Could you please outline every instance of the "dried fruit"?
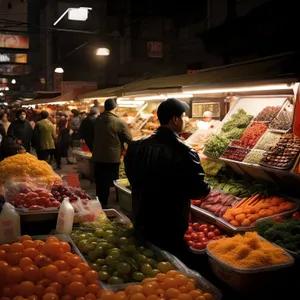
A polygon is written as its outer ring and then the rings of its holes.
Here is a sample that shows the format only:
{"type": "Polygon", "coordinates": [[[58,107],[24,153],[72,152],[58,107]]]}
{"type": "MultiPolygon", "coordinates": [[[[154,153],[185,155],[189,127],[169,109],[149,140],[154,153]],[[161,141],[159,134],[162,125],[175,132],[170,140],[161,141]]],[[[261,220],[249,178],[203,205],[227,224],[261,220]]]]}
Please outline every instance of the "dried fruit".
{"type": "Polygon", "coordinates": [[[276,116],[279,112],[281,108],[280,106],[267,106],[260,112],[254,120],[255,121],[260,121],[271,122],[276,116]]]}

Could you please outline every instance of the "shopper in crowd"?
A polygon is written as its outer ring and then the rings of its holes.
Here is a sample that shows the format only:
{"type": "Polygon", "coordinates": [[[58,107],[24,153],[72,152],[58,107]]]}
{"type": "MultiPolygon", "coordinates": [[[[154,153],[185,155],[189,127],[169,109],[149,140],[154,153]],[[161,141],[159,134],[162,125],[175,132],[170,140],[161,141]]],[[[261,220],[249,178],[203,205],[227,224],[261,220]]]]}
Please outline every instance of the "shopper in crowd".
{"type": "Polygon", "coordinates": [[[96,193],[103,207],[107,207],[108,204],[109,192],[114,180],[118,179],[119,175],[119,169],[121,156],[124,149],[124,143],[128,144],[132,141],[132,136],[129,128],[125,121],[121,120],[114,112],[117,106],[116,99],[107,99],[105,102],[105,111],[96,119],[94,129],[94,140],[93,145],[92,158],[95,163],[95,173],[96,193]]]}
{"type": "Polygon", "coordinates": [[[92,107],[90,110],[90,114],[82,121],[80,128],[80,132],[82,137],[85,141],[86,144],[91,152],[92,152],[93,147],[94,133],[94,126],[96,119],[99,115],[99,108],[95,107],[92,107]]]}
{"type": "Polygon", "coordinates": [[[210,187],[204,180],[204,174],[198,155],[194,149],[186,145],[180,140],[179,135],[184,130],[186,114],[189,108],[187,104],[176,99],[168,99],[158,107],[158,118],[161,126],[150,136],[131,143],[128,148],[125,158],[125,167],[126,173],[132,187],[132,199],[133,219],[138,235],[145,238],[155,245],[169,251],[186,262],[188,258],[188,249],[184,238],[184,234],[188,227],[190,208],[190,200],[205,196],[210,192],[210,187]]]}
{"type": "Polygon", "coordinates": [[[82,122],[87,116],[87,113],[85,112],[81,112],[81,118],[82,122]]]}
{"type": "Polygon", "coordinates": [[[80,143],[81,135],[79,130],[80,130],[81,121],[81,116],[79,111],[75,109],[71,109],[72,117],[70,121],[70,128],[72,131],[72,146],[75,147],[80,147],[80,143]]]}
{"type": "Polygon", "coordinates": [[[22,145],[26,150],[28,152],[30,152],[30,149],[33,136],[33,130],[30,124],[26,119],[26,111],[23,109],[21,109],[16,112],[16,120],[12,122],[8,129],[8,134],[18,139],[18,143],[22,145]]]}
{"type": "Polygon", "coordinates": [[[2,112],[0,116],[0,122],[2,125],[5,131],[6,134],[11,123],[9,122],[8,118],[8,114],[6,112],[2,112]]]}
{"type": "Polygon", "coordinates": [[[55,144],[54,142],[56,138],[55,130],[54,126],[50,120],[48,119],[50,114],[46,111],[42,111],[41,114],[41,120],[37,122],[34,131],[34,142],[37,153],[38,159],[41,160],[45,160],[45,162],[48,158],[53,152],[55,148],[55,144]]]}
{"type": "Polygon", "coordinates": [[[73,164],[69,160],[68,156],[68,152],[72,141],[70,128],[69,130],[68,125],[68,120],[66,116],[67,115],[61,114],[59,120],[57,124],[57,130],[58,136],[55,147],[55,157],[56,161],[57,169],[61,169],[61,158],[66,158],[67,164],[73,164]]]}

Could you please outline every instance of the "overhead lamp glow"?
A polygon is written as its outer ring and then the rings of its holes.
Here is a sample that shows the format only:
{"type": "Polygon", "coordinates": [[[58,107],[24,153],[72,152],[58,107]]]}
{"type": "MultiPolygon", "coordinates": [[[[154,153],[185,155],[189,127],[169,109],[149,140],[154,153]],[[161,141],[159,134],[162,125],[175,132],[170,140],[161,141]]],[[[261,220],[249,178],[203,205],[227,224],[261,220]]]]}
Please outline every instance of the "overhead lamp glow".
{"type": "Polygon", "coordinates": [[[68,14],[68,18],[69,20],[78,21],[86,21],[88,18],[88,12],[93,9],[92,8],[86,7],[82,7],[78,8],[69,8],[54,22],[53,26],[56,26],[66,14],[68,14]]]}
{"type": "Polygon", "coordinates": [[[5,91],[9,91],[10,90],[9,87],[5,87],[5,91]]]}
{"type": "Polygon", "coordinates": [[[193,96],[192,94],[188,94],[180,93],[182,94],[178,93],[180,94],[168,94],[162,95],[164,94],[153,96],[137,97],[133,99],[136,100],[142,100],[149,101],[154,100],[152,101],[159,100],[165,100],[169,98],[177,98],[181,99],[186,98],[193,98],[193,96]]]}
{"type": "Polygon", "coordinates": [[[16,84],[16,79],[12,79],[11,83],[14,84],[16,84]]]}
{"type": "Polygon", "coordinates": [[[278,84],[274,85],[269,85],[255,86],[237,87],[223,88],[217,89],[213,89],[193,90],[189,89],[189,90],[183,92],[183,93],[202,94],[210,94],[221,93],[240,92],[263,91],[282,90],[289,89],[293,88],[293,85],[283,84],[278,84]]]}
{"type": "Polygon", "coordinates": [[[117,99],[117,104],[120,105],[144,105],[145,102],[143,101],[135,101],[133,100],[134,101],[127,100],[129,101],[123,100],[121,100],[117,99]]]}
{"type": "Polygon", "coordinates": [[[64,69],[60,67],[59,67],[57,68],[56,68],[54,72],[60,74],[64,73],[64,69]]]}
{"type": "Polygon", "coordinates": [[[109,56],[110,54],[110,50],[107,48],[98,48],[96,52],[96,55],[99,56],[109,56]]]}

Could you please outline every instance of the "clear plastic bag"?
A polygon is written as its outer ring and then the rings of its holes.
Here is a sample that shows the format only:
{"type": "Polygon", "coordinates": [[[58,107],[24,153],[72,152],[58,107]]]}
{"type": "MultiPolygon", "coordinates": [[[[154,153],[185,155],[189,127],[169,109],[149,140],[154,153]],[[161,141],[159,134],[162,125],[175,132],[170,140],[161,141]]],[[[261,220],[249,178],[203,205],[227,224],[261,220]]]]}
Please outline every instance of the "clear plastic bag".
{"type": "Polygon", "coordinates": [[[6,181],[3,185],[3,193],[6,201],[13,205],[17,209],[26,212],[30,211],[43,210],[56,210],[60,206],[60,202],[56,199],[50,191],[50,187],[42,179],[40,182],[38,178],[33,179],[23,178],[15,178],[14,180],[10,180],[6,181]]]}

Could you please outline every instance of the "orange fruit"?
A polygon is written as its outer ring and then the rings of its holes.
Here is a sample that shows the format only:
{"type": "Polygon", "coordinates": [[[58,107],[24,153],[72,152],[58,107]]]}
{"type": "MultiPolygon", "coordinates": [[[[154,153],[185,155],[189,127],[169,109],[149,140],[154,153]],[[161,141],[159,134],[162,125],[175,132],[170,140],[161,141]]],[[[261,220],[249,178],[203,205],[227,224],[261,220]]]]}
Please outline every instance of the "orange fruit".
{"type": "Polygon", "coordinates": [[[43,267],[53,263],[53,261],[48,257],[42,254],[40,254],[35,257],[34,262],[38,267],[43,267]]]}
{"type": "Polygon", "coordinates": [[[52,241],[50,242],[46,242],[46,243],[43,247],[43,252],[47,255],[52,258],[57,258],[64,253],[60,246],[60,243],[56,241],[52,241]]]}
{"type": "Polygon", "coordinates": [[[81,262],[75,267],[78,268],[79,268],[81,272],[82,275],[83,273],[83,275],[89,271],[90,270],[91,270],[90,266],[87,264],[83,262],[81,262]]]}
{"type": "Polygon", "coordinates": [[[72,269],[71,269],[70,273],[73,275],[82,275],[80,269],[78,268],[74,268],[72,269]]]}
{"type": "Polygon", "coordinates": [[[60,245],[63,251],[66,252],[71,252],[71,247],[69,243],[67,242],[60,242],[60,245]]]}
{"type": "Polygon", "coordinates": [[[90,270],[86,272],[84,276],[88,283],[95,283],[93,282],[98,281],[98,274],[97,272],[93,270],[90,270]]]}
{"type": "Polygon", "coordinates": [[[174,277],[180,274],[179,272],[174,270],[171,270],[167,272],[166,275],[167,278],[176,278],[174,277]]]}
{"type": "Polygon", "coordinates": [[[76,274],[71,276],[71,281],[74,282],[80,282],[86,285],[86,280],[82,275],[76,274]]]}
{"type": "Polygon", "coordinates": [[[156,292],[158,288],[158,283],[156,282],[149,282],[143,285],[143,291],[146,297],[147,296],[156,294],[156,292]]]}
{"type": "Polygon", "coordinates": [[[120,291],[116,293],[115,296],[115,300],[127,300],[127,296],[125,292],[124,291],[120,291]]]}
{"type": "Polygon", "coordinates": [[[58,295],[61,295],[63,291],[63,286],[57,282],[53,282],[48,286],[54,288],[57,292],[58,295]]]}
{"type": "Polygon", "coordinates": [[[195,299],[200,296],[202,296],[202,294],[203,294],[201,290],[197,289],[198,290],[193,290],[189,292],[189,296],[190,294],[194,300],[195,299]]]}
{"type": "Polygon", "coordinates": [[[142,293],[143,291],[143,286],[141,285],[130,285],[132,286],[128,286],[128,290],[126,290],[127,288],[125,289],[125,293],[129,296],[133,296],[131,295],[138,293],[142,293]]]}
{"type": "Polygon", "coordinates": [[[33,260],[31,258],[27,257],[22,257],[19,262],[19,266],[22,270],[26,267],[30,265],[33,265],[33,260]]]}
{"type": "Polygon", "coordinates": [[[178,285],[182,286],[186,286],[188,284],[189,280],[187,277],[181,274],[177,275],[176,275],[174,279],[175,279],[178,285]]]}
{"type": "Polygon", "coordinates": [[[204,296],[199,296],[195,299],[198,300],[206,300],[204,296]]]}
{"type": "Polygon", "coordinates": [[[42,299],[43,300],[59,300],[58,294],[57,296],[55,293],[48,293],[44,295],[42,299]]]}
{"type": "Polygon", "coordinates": [[[29,300],[39,300],[39,297],[36,295],[32,295],[27,298],[29,300]]]}
{"type": "Polygon", "coordinates": [[[151,295],[147,297],[147,300],[158,300],[158,296],[156,295],[151,295]]]}
{"type": "Polygon", "coordinates": [[[99,293],[100,289],[100,288],[99,284],[90,284],[86,286],[86,291],[87,293],[91,293],[95,295],[97,295],[99,293]]]}
{"type": "Polygon", "coordinates": [[[22,282],[23,278],[23,271],[18,267],[8,267],[5,274],[6,280],[8,283],[12,284],[16,284],[22,282]]]}
{"type": "Polygon", "coordinates": [[[203,296],[206,300],[212,300],[215,298],[209,293],[204,293],[203,296]]]}
{"type": "Polygon", "coordinates": [[[0,250],[0,261],[3,260],[7,259],[6,258],[6,254],[5,250],[0,250]]]}
{"type": "Polygon", "coordinates": [[[23,269],[24,277],[27,280],[31,281],[35,283],[41,280],[41,274],[40,270],[37,266],[33,265],[28,265],[23,269]]]}
{"type": "Polygon", "coordinates": [[[190,292],[191,291],[196,289],[195,284],[191,281],[189,281],[187,285],[186,285],[190,292]]]}
{"type": "Polygon", "coordinates": [[[59,239],[54,236],[50,236],[52,237],[47,238],[45,242],[48,243],[55,242],[59,242],[59,239]]]}
{"type": "MultiPolygon", "coordinates": [[[[80,256],[76,255],[71,255],[73,256],[68,255],[67,258],[67,260],[66,261],[69,266],[73,268],[77,267],[78,264],[82,262],[82,258],[81,260],[80,256]]],[[[68,251],[67,253],[69,253],[68,251]]]]}
{"type": "Polygon", "coordinates": [[[25,248],[23,253],[23,257],[24,256],[31,258],[32,260],[36,259],[34,258],[40,254],[38,250],[34,248],[25,248]]]}
{"type": "Polygon", "coordinates": [[[44,286],[39,284],[40,285],[36,285],[35,292],[34,294],[41,298],[42,296],[43,298],[44,292],[45,287],[44,286]]]}
{"type": "Polygon", "coordinates": [[[166,274],[160,273],[156,275],[156,278],[159,280],[157,281],[163,282],[166,278],[166,274]]]}
{"type": "Polygon", "coordinates": [[[24,249],[24,247],[22,243],[17,242],[10,245],[10,251],[13,253],[22,253],[24,249]]]}
{"type": "Polygon", "coordinates": [[[74,300],[74,297],[70,295],[67,294],[65,295],[60,299],[63,300],[74,300]]]}
{"type": "Polygon", "coordinates": [[[21,243],[26,240],[32,240],[32,238],[28,235],[24,235],[19,238],[19,242],[21,242],[21,243]]]}
{"type": "Polygon", "coordinates": [[[72,274],[71,276],[70,272],[66,271],[60,271],[57,275],[57,282],[63,285],[69,285],[71,282],[72,274]]]}
{"type": "Polygon", "coordinates": [[[68,290],[70,294],[71,295],[75,297],[84,297],[86,292],[86,288],[84,284],[81,282],[73,282],[68,285],[68,290]]]}
{"type": "Polygon", "coordinates": [[[165,294],[169,299],[173,298],[177,299],[178,296],[181,292],[177,289],[174,288],[170,288],[166,290],[165,294]]]}
{"type": "Polygon", "coordinates": [[[177,297],[178,300],[193,300],[191,295],[187,294],[180,293],[177,297]]]}
{"type": "Polygon", "coordinates": [[[187,286],[181,286],[177,289],[179,289],[181,293],[189,293],[189,288],[188,290],[187,286]]]}
{"type": "Polygon", "coordinates": [[[144,294],[140,293],[136,293],[135,295],[134,293],[130,299],[133,300],[146,300],[146,298],[144,294]]]}
{"type": "Polygon", "coordinates": [[[22,281],[24,282],[20,283],[19,288],[19,292],[20,292],[22,296],[27,297],[28,297],[34,294],[35,292],[36,287],[35,286],[32,282],[28,281],[22,281]]]}
{"type": "Polygon", "coordinates": [[[6,254],[6,260],[9,265],[14,265],[14,266],[18,265],[20,261],[23,256],[23,254],[21,253],[13,253],[11,252],[6,254]]]}
{"type": "Polygon", "coordinates": [[[5,273],[6,273],[6,271],[9,266],[7,262],[0,260],[0,278],[3,278],[5,273]]]}
{"type": "Polygon", "coordinates": [[[47,287],[52,283],[51,280],[50,280],[46,278],[43,279],[37,282],[37,285],[40,285],[44,287],[45,289],[47,287]]]}
{"type": "Polygon", "coordinates": [[[45,294],[51,293],[58,294],[57,290],[53,287],[49,285],[49,286],[45,288],[44,293],[45,294]]]}
{"type": "Polygon", "coordinates": [[[103,290],[101,293],[101,300],[115,300],[115,293],[113,291],[107,290],[103,290]]]}
{"type": "Polygon", "coordinates": [[[84,298],[86,300],[96,300],[96,296],[95,295],[91,293],[87,293],[84,298]]]}
{"type": "Polygon", "coordinates": [[[36,243],[34,241],[30,240],[26,240],[22,242],[23,246],[25,249],[28,248],[34,248],[35,250],[36,246],[36,243]]]}
{"type": "Polygon", "coordinates": [[[20,296],[17,296],[12,299],[14,300],[24,300],[24,297],[20,296]]]}
{"type": "Polygon", "coordinates": [[[68,268],[68,266],[66,262],[62,260],[58,260],[52,263],[61,271],[69,269],[68,268]]]}
{"type": "Polygon", "coordinates": [[[173,288],[177,288],[178,286],[177,281],[173,278],[166,278],[164,282],[165,289],[173,288]]]}
{"type": "Polygon", "coordinates": [[[54,265],[50,264],[52,265],[45,266],[44,269],[44,277],[49,279],[53,281],[56,281],[58,273],[60,272],[58,268],[54,265]]]}
{"type": "Polygon", "coordinates": [[[0,246],[0,250],[4,250],[7,254],[8,253],[10,252],[10,245],[8,244],[3,244],[0,246]]]}

